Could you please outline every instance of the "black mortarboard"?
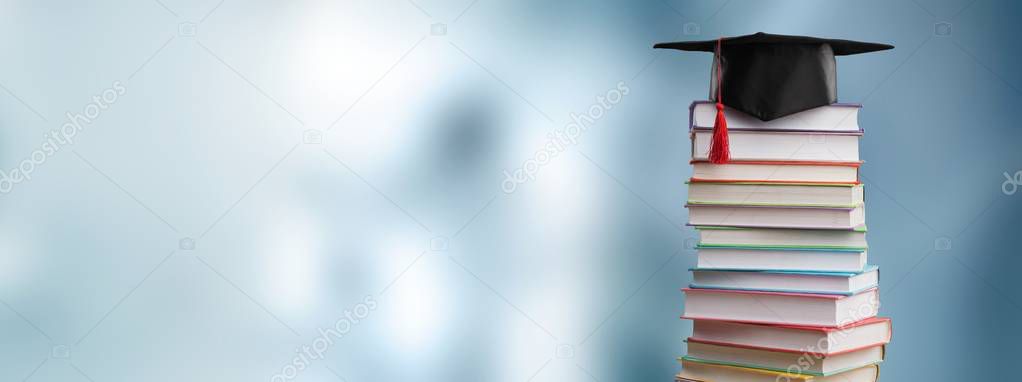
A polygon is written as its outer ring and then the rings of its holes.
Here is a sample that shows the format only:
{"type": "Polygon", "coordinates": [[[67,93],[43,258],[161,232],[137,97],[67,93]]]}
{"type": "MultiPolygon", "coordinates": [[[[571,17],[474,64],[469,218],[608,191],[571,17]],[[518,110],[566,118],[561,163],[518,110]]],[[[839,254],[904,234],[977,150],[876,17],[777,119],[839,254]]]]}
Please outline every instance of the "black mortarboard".
{"type": "MultiPolygon", "coordinates": [[[[704,41],[686,41],[654,44],[654,48],[673,49],[688,51],[714,52],[714,63],[711,73],[710,99],[767,121],[816,107],[832,104],[837,101],[835,56],[858,54],[891,49],[892,45],[835,39],[767,34],[762,32],[750,35],[704,41]]],[[[726,153],[726,126],[725,122],[723,144],[726,153]]]]}

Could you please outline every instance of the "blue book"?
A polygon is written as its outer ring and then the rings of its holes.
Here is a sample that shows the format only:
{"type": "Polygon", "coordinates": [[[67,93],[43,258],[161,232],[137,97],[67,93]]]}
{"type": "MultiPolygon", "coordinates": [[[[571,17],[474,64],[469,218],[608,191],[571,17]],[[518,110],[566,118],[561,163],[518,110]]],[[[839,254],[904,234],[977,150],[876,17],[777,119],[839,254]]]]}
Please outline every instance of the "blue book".
{"type": "Polygon", "coordinates": [[[862,272],[826,272],[729,269],[707,268],[692,268],[693,276],[693,281],[690,287],[694,289],[719,289],[820,294],[841,295],[849,296],[878,286],[879,278],[879,268],[874,265],[868,265],[862,272]]]}
{"type": "Polygon", "coordinates": [[[867,251],[863,249],[837,248],[780,247],[724,246],[708,246],[700,244],[696,248],[698,252],[697,267],[702,269],[737,270],[803,271],[808,272],[852,272],[857,273],[865,271],[867,266],[867,251]]]}

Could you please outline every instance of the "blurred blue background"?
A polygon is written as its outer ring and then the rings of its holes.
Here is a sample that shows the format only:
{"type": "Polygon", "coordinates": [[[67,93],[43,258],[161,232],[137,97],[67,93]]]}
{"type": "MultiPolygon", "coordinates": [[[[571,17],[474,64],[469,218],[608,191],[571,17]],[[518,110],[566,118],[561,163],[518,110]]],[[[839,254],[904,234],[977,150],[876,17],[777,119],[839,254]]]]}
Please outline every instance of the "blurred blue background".
{"type": "Polygon", "coordinates": [[[0,200],[0,379],[15,381],[377,381],[381,380],[608,381],[671,380],[691,325],[679,319],[696,233],[684,225],[688,168],[687,105],[706,96],[711,55],[652,51],[653,42],[766,32],[844,38],[895,44],[896,50],[839,59],[839,99],[866,104],[861,117],[871,260],[882,268],[882,314],[895,318],[895,333],[882,374],[884,380],[1008,380],[1021,338],[1022,302],[1017,281],[1022,196],[1004,182],[1022,168],[1022,129],[1017,128],[1022,82],[1018,19],[1022,5],[1008,0],[807,2],[803,1],[342,1],[145,0],[139,1],[6,1],[0,4],[0,86],[0,164],[10,187],[0,200]],[[628,91],[570,145],[565,146],[508,194],[501,184],[573,120],[621,86],[628,91]],[[317,359],[293,360],[341,320],[350,328],[317,359]],[[54,143],[51,133],[70,121],[67,113],[88,115],[70,143],[54,143]],[[10,171],[24,165],[26,179],[10,180],[10,171]]]}

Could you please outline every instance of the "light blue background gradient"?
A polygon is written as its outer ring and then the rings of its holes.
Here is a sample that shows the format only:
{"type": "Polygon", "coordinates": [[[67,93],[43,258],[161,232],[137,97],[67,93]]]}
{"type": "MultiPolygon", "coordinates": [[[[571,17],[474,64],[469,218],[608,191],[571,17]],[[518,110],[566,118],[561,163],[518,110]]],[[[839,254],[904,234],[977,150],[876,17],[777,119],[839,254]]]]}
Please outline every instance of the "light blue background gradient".
{"type": "Polygon", "coordinates": [[[60,126],[118,80],[126,92],[8,194],[0,195],[0,381],[269,381],[306,345],[369,295],[379,305],[294,381],[666,381],[675,374],[691,324],[678,319],[694,259],[693,230],[684,225],[689,151],[685,124],[690,101],[706,97],[711,55],[652,51],[653,42],[764,32],[825,36],[895,44],[896,50],[839,59],[839,99],[866,104],[860,118],[871,260],[882,268],[882,314],[895,318],[895,335],[881,372],[884,381],[1008,380],[1020,353],[1022,306],[1019,285],[1022,193],[1002,194],[1003,174],[1022,170],[1020,4],[1008,0],[811,2],[805,1],[345,1],[140,0],[136,1],[6,1],[0,4],[0,168],[8,172],[45,143],[43,134],[60,126]],[[500,190],[504,169],[513,171],[542,148],[549,133],[562,128],[623,80],[630,92],[567,149],[509,195],[500,190]],[[306,130],[324,131],[322,144],[303,144],[306,130]],[[433,23],[446,23],[446,34],[431,35],[433,23]]]}

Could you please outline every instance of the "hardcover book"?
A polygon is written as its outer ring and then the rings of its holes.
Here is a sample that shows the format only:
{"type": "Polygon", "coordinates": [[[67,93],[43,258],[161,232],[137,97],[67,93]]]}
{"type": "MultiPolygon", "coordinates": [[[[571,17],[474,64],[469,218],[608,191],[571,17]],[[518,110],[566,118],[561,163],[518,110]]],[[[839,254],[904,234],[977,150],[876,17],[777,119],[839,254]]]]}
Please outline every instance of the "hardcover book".
{"type": "Polygon", "coordinates": [[[838,354],[889,343],[892,337],[892,327],[890,318],[874,317],[834,328],[790,325],[767,325],[715,320],[693,320],[693,333],[690,339],[706,343],[800,352],[823,356],[838,354]]]}
{"type": "Polygon", "coordinates": [[[776,382],[780,381],[789,382],[874,382],[878,380],[879,374],[879,365],[871,365],[832,376],[820,377],[810,375],[779,372],[733,366],[719,365],[688,360],[681,360],[683,369],[676,377],[675,382],[776,382]]]}
{"type": "MultiPolygon", "coordinates": [[[[790,161],[794,160],[809,161],[847,162],[859,160],[858,144],[861,133],[784,132],[756,131],[734,131],[729,133],[730,158],[734,160],[757,161],[790,161]]],[[[692,160],[708,160],[709,156],[713,132],[705,130],[692,130],[692,160]]]]}
{"type": "Polygon", "coordinates": [[[690,288],[699,289],[723,289],[821,294],[852,295],[878,286],[879,280],[879,267],[871,266],[861,272],[821,272],[787,271],[739,270],[725,270],[697,268],[692,268],[693,278],[690,288]]]}
{"type": "Polygon", "coordinates": [[[769,228],[754,228],[711,226],[696,226],[699,237],[699,247],[715,247],[719,246],[730,247],[790,248],[797,247],[824,249],[849,249],[866,250],[868,246],[866,240],[866,234],[867,230],[865,226],[859,226],[849,230],[812,230],[769,228]]]}
{"type": "Polygon", "coordinates": [[[768,324],[837,327],[876,316],[879,308],[879,294],[877,289],[870,289],[850,296],[798,293],[722,290],[718,289],[701,289],[685,288],[684,319],[706,319],[768,324]]]}
{"type": "Polygon", "coordinates": [[[850,249],[822,249],[799,247],[754,247],[702,246],[697,247],[697,267],[706,270],[784,271],[795,272],[861,272],[865,270],[868,255],[866,250],[850,249]]]}
{"type": "Polygon", "coordinates": [[[698,225],[744,227],[785,228],[814,229],[852,229],[865,224],[864,208],[860,205],[853,207],[814,207],[714,204],[685,204],[689,211],[689,224],[698,225]]]}
{"type": "Polygon", "coordinates": [[[788,206],[853,208],[863,203],[863,187],[859,184],[790,183],[785,184],[757,182],[715,182],[689,181],[689,197],[688,204],[788,206]]]}
{"type": "Polygon", "coordinates": [[[688,339],[688,355],[681,358],[685,360],[722,365],[735,366],[773,371],[816,376],[828,376],[879,363],[884,360],[884,345],[879,345],[833,355],[811,354],[800,351],[791,351],[724,345],[701,342],[697,340],[688,339]]]}
{"type": "Polygon", "coordinates": [[[732,160],[727,163],[719,164],[711,163],[707,160],[691,160],[693,168],[692,180],[697,181],[740,182],[746,181],[757,182],[796,183],[812,182],[821,183],[855,184],[859,181],[858,172],[862,162],[858,161],[846,162],[800,161],[787,160],[783,161],[752,161],[732,160]]]}
{"type": "MultiPolygon", "coordinates": [[[[850,104],[836,103],[806,110],[768,121],[763,121],[738,110],[726,106],[724,111],[728,116],[728,130],[779,131],[841,132],[861,132],[858,122],[858,113],[861,108],[860,104],[850,104]]],[[[690,107],[690,128],[694,130],[712,130],[717,112],[714,103],[704,100],[693,102],[690,107]]]]}

